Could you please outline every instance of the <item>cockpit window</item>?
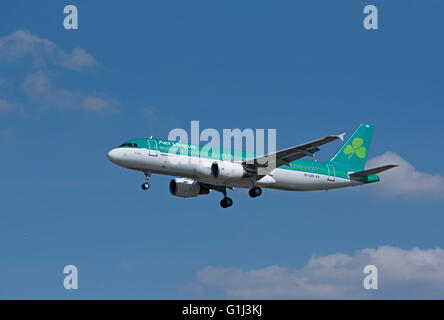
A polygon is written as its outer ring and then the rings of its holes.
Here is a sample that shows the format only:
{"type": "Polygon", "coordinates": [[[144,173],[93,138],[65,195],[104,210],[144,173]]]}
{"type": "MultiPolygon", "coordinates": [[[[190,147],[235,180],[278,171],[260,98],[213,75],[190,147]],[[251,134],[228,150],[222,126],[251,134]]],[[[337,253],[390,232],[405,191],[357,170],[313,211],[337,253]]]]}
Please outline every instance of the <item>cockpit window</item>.
{"type": "Polygon", "coordinates": [[[120,148],[125,147],[132,147],[137,148],[138,146],[138,144],[136,143],[124,143],[119,146],[120,148]]]}

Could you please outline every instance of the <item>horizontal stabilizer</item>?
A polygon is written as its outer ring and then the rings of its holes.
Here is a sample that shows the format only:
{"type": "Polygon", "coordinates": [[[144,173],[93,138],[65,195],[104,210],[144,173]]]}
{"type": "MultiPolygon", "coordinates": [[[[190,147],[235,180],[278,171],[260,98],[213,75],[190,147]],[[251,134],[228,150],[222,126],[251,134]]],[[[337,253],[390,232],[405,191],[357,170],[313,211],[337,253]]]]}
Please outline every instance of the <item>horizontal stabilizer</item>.
{"type": "Polygon", "coordinates": [[[387,165],[383,166],[375,168],[349,174],[349,177],[352,178],[363,178],[367,177],[371,175],[377,174],[381,172],[385,171],[398,166],[399,165],[387,165]]]}

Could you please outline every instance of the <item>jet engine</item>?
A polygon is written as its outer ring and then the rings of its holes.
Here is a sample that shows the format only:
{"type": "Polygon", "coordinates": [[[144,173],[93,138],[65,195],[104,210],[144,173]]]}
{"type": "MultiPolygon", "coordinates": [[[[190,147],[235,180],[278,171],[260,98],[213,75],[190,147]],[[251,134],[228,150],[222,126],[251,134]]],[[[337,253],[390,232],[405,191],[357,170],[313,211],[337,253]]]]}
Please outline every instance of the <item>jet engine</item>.
{"type": "Polygon", "coordinates": [[[205,188],[201,187],[201,185],[196,181],[190,179],[184,178],[177,178],[171,180],[169,186],[170,193],[175,196],[180,197],[188,198],[197,196],[200,194],[208,194],[209,190],[205,188]]]}
{"type": "Polygon", "coordinates": [[[226,161],[216,162],[212,164],[211,169],[211,174],[214,178],[218,178],[222,180],[230,180],[228,181],[239,180],[248,176],[246,171],[242,165],[238,163],[234,163],[226,161]]]}

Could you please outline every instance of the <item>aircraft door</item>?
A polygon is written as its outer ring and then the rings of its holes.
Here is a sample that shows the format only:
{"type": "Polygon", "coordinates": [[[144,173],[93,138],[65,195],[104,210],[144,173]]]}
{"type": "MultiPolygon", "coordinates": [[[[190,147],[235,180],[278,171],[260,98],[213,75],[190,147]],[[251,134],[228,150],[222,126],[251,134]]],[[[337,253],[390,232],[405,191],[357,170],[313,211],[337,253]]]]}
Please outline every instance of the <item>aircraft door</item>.
{"type": "Polygon", "coordinates": [[[334,182],[335,180],[335,167],[332,165],[331,164],[327,164],[328,174],[328,181],[330,181],[334,182]]]}
{"type": "Polygon", "coordinates": [[[149,140],[149,155],[152,156],[157,156],[158,154],[157,141],[155,140],[149,140]]]}

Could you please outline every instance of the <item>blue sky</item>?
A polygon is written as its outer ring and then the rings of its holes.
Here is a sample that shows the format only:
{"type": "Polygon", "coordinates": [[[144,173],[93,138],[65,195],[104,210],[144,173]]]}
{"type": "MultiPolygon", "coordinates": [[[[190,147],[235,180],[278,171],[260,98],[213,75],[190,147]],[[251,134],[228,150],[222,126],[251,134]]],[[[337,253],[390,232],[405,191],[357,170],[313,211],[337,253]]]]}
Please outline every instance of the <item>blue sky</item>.
{"type": "MultiPolygon", "coordinates": [[[[277,1],[226,1],[124,2],[74,1],[79,10],[79,29],[68,31],[63,28],[63,4],[59,1],[2,1],[0,25],[0,141],[2,152],[0,171],[0,298],[198,298],[261,297],[260,292],[268,292],[265,297],[367,297],[386,298],[403,296],[444,298],[443,283],[444,239],[442,235],[444,188],[442,162],[444,82],[443,3],[439,1],[277,1]],[[199,120],[201,128],[277,128],[277,148],[284,148],[330,134],[351,133],[363,121],[376,125],[370,153],[373,163],[396,160],[404,165],[378,185],[324,192],[296,193],[265,190],[262,197],[252,200],[245,189],[232,191],[233,207],[226,211],[219,207],[220,193],[193,199],[172,198],[168,190],[169,177],[153,176],[148,193],[140,189],[144,176],[115,166],[105,158],[108,150],[131,138],[152,136],[166,139],[171,128],[189,128],[191,120],[199,120]],[[362,261],[380,264],[380,290],[370,293],[362,289],[362,261]],[[312,283],[325,281],[331,290],[299,286],[300,291],[280,290],[286,280],[305,276],[312,283]],[[379,31],[367,31],[362,27],[364,5],[373,4],[379,8],[379,31]],[[79,290],[67,292],[63,287],[63,266],[73,264],[79,268],[79,290]],[[323,265],[326,279],[313,275],[313,266],[327,256],[337,262],[323,265]],[[414,262],[426,258],[437,263],[428,278],[414,262]],[[251,288],[248,279],[256,269],[264,282],[251,288]],[[399,280],[396,275],[403,265],[408,270],[399,280]],[[340,269],[351,276],[337,277],[336,270],[340,269]],[[270,280],[275,271],[283,281],[270,280]]],[[[341,145],[337,141],[321,149],[319,160],[328,160],[341,145]]]]}

